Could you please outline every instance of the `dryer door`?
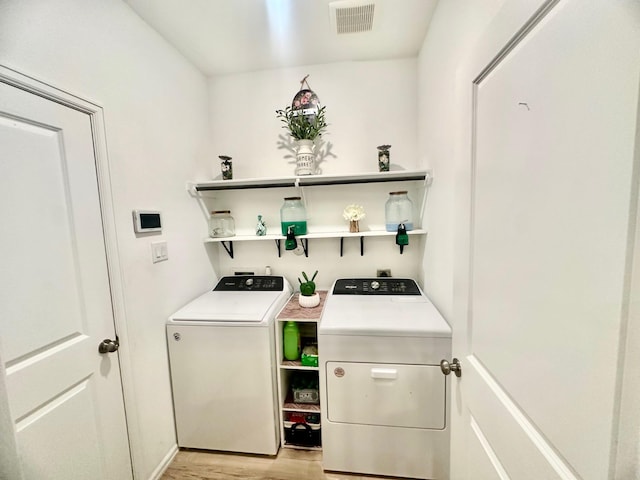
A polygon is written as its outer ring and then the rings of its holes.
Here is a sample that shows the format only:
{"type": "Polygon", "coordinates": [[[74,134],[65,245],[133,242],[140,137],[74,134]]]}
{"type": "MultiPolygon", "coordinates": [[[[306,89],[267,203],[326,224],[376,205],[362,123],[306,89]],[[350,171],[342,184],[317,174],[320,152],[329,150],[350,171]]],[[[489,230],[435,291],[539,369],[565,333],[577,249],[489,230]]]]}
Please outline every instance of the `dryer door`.
{"type": "Polygon", "coordinates": [[[439,366],[337,362],[326,362],[327,417],[332,422],[343,423],[433,429],[445,429],[445,417],[446,378],[442,373],[439,366]]]}

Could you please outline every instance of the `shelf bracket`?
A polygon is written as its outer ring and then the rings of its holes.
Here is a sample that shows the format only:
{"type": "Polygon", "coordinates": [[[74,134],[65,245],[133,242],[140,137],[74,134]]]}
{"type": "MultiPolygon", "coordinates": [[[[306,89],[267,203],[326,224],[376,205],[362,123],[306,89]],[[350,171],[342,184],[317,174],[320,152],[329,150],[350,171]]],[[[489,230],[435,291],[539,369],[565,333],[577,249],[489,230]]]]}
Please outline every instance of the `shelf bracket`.
{"type": "MultiPolygon", "coordinates": [[[[360,236],[359,238],[360,244],[360,255],[364,257],[364,236],[360,236]]],[[[343,255],[343,250],[344,238],[346,237],[340,237],[340,257],[344,256],[343,255]]]]}
{"type": "Polygon", "coordinates": [[[275,242],[277,249],[279,259],[281,256],[281,239],[275,239],[275,242]]]}
{"type": "Polygon", "coordinates": [[[233,241],[222,241],[221,243],[229,255],[232,259],[234,258],[233,245],[233,241]]]}
{"type": "Polygon", "coordinates": [[[187,182],[186,185],[186,189],[189,195],[195,198],[196,197],[198,196],[198,192],[196,188],[196,184],[192,182],[187,182]]]}

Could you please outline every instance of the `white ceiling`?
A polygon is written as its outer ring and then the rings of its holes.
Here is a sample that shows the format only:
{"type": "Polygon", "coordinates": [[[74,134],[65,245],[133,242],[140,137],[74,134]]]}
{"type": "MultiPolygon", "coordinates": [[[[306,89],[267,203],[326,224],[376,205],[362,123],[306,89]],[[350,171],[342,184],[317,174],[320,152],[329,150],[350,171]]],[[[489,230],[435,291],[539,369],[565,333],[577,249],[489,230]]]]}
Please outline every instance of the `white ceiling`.
{"type": "Polygon", "coordinates": [[[372,31],[362,33],[336,34],[330,18],[329,4],[335,0],[124,0],[135,12],[205,74],[211,76],[259,70],[357,60],[379,60],[414,57],[418,54],[430,22],[437,0],[371,0],[365,3],[375,3],[375,11],[372,31]]]}

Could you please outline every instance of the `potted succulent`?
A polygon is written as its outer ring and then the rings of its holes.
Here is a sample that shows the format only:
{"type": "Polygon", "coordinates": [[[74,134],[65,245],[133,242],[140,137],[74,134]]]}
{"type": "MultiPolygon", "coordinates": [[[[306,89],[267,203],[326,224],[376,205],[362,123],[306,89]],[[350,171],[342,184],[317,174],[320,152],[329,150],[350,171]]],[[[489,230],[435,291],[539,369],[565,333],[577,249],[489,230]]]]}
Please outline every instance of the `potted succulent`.
{"type": "Polygon", "coordinates": [[[306,282],[302,282],[300,278],[298,277],[300,285],[300,294],[298,299],[300,306],[307,308],[311,308],[319,305],[320,301],[320,297],[316,291],[316,285],[313,280],[316,278],[318,271],[316,270],[310,281],[307,275],[303,270],[302,274],[306,282]]]}
{"type": "Polygon", "coordinates": [[[276,115],[283,123],[282,128],[287,129],[290,135],[297,142],[296,167],[295,175],[310,175],[316,173],[314,146],[314,142],[323,132],[327,126],[325,115],[325,107],[323,106],[310,113],[306,110],[296,109],[291,106],[287,106],[284,110],[276,110],[276,115]]]}

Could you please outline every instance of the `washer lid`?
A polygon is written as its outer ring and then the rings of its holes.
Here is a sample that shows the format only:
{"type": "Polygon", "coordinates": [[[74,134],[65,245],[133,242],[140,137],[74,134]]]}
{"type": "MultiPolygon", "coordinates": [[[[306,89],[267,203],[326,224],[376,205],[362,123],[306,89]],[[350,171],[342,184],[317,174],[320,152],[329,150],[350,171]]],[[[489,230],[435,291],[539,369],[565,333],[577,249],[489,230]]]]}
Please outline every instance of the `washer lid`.
{"type": "Polygon", "coordinates": [[[169,320],[173,322],[187,321],[246,322],[260,322],[264,320],[271,307],[281,296],[286,295],[286,292],[245,291],[241,292],[233,291],[209,291],[194,300],[173,314],[169,320]]]}
{"type": "Polygon", "coordinates": [[[440,337],[447,338],[451,337],[451,328],[428,298],[423,295],[382,296],[338,295],[330,295],[327,299],[321,320],[318,329],[319,334],[332,335],[410,336],[415,337],[440,337]]]}

